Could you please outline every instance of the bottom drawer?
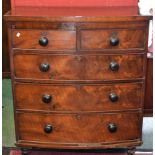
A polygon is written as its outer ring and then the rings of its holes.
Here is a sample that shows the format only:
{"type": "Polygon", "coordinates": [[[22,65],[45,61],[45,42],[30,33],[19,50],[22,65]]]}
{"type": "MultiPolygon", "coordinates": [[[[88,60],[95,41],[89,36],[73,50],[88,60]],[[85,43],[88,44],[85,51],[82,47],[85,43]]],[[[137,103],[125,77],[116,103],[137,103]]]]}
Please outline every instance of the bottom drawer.
{"type": "Polygon", "coordinates": [[[53,143],[108,143],[122,141],[139,139],[141,131],[141,114],[136,112],[130,113],[112,113],[108,114],[98,113],[94,113],[72,114],[44,114],[34,113],[24,112],[26,113],[21,112],[17,112],[18,135],[19,140],[40,142],[53,143]]]}

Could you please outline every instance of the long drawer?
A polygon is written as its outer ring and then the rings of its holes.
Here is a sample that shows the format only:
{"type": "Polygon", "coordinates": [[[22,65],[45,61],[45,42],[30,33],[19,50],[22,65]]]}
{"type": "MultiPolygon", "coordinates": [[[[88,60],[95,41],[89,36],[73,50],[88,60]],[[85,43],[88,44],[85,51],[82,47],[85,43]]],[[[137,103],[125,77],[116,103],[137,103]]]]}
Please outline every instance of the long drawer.
{"type": "Polygon", "coordinates": [[[53,80],[113,80],[128,79],[143,78],[144,74],[144,55],[142,54],[125,54],[101,55],[103,54],[97,55],[68,55],[36,54],[38,55],[32,54],[24,54],[16,53],[13,58],[14,68],[14,73],[15,77],[20,79],[53,80]]]}
{"type": "Polygon", "coordinates": [[[78,114],[49,114],[29,113],[16,113],[18,130],[19,136],[19,140],[40,142],[53,143],[51,142],[58,143],[106,143],[124,141],[138,139],[140,138],[141,127],[140,123],[141,118],[141,114],[137,113],[122,113],[106,114],[100,113],[96,114],[92,113],[78,114]]]}
{"type": "Polygon", "coordinates": [[[102,84],[84,85],[80,84],[72,85],[61,85],[39,84],[32,84],[16,83],[14,90],[16,101],[16,109],[33,110],[56,111],[109,111],[122,110],[137,109],[142,108],[143,100],[143,83],[109,84],[102,84]]]}

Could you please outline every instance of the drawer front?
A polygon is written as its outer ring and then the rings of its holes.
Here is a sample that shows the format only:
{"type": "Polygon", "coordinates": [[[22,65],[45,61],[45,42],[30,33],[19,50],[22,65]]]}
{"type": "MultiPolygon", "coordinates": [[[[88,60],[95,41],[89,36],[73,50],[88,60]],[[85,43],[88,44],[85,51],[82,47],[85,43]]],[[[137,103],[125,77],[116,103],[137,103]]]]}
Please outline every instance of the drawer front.
{"type": "Polygon", "coordinates": [[[13,30],[13,40],[12,38],[13,44],[13,48],[30,49],[39,49],[56,50],[75,50],[76,48],[76,32],[74,31],[56,30],[42,31],[44,30],[13,30]]]}
{"type": "Polygon", "coordinates": [[[19,136],[19,140],[42,142],[50,143],[54,142],[55,143],[89,143],[112,142],[128,140],[132,140],[140,138],[140,133],[141,129],[140,120],[141,115],[137,113],[103,114],[102,113],[98,114],[91,114],[93,113],[85,114],[53,114],[21,113],[17,113],[17,117],[19,136]]]}
{"type": "Polygon", "coordinates": [[[49,80],[104,80],[112,80],[127,79],[142,78],[144,74],[144,70],[143,66],[144,60],[144,55],[142,54],[114,55],[52,55],[48,54],[44,55],[43,54],[37,55],[19,54],[15,54],[14,57],[14,73],[16,77],[16,78],[35,79],[42,80],[40,79],[49,80]]]}
{"type": "Polygon", "coordinates": [[[113,49],[111,50],[120,49],[144,49],[145,47],[145,37],[146,37],[143,29],[107,29],[105,30],[81,30],[80,37],[81,35],[81,49],[84,50],[96,50],[113,49]]]}
{"type": "Polygon", "coordinates": [[[143,84],[141,83],[118,84],[92,85],[55,85],[39,84],[21,84],[17,83],[15,86],[16,108],[19,109],[40,110],[51,111],[107,111],[120,110],[137,109],[142,107],[143,91],[143,84]]]}

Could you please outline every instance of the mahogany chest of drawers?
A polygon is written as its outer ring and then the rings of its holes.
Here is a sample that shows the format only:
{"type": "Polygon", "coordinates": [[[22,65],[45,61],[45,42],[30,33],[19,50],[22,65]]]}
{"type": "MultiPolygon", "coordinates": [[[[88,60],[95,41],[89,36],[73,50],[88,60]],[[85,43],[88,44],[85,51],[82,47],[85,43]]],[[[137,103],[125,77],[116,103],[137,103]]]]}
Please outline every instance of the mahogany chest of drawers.
{"type": "Polygon", "coordinates": [[[146,62],[146,58],[148,35],[148,24],[151,17],[136,15],[121,16],[118,11],[120,8],[116,10],[105,12],[104,8],[100,9],[72,8],[72,10],[65,8],[42,9],[30,8],[25,13],[24,8],[18,8],[18,10],[9,13],[5,15],[8,25],[11,67],[15,122],[16,132],[16,145],[23,148],[48,148],[71,149],[94,149],[115,148],[134,148],[142,143],[142,120],[145,84],[146,62]]]}

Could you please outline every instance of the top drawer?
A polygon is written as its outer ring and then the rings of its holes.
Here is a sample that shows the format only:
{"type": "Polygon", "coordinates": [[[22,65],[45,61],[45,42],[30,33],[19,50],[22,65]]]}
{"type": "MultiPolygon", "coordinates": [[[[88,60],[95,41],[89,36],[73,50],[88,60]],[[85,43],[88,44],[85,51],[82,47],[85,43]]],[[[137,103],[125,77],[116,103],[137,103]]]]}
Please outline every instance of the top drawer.
{"type": "Polygon", "coordinates": [[[80,48],[82,50],[102,50],[106,49],[119,50],[123,49],[125,50],[130,49],[128,50],[137,49],[144,49],[145,47],[145,35],[144,30],[140,29],[102,29],[100,30],[81,30],[80,35],[81,39],[80,48]]]}
{"type": "Polygon", "coordinates": [[[46,31],[42,30],[34,30],[30,29],[26,30],[22,30],[18,29],[20,30],[13,30],[13,48],[28,49],[39,49],[56,50],[75,50],[76,48],[76,33],[75,31],[59,30],[50,30],[46,31]]]}

